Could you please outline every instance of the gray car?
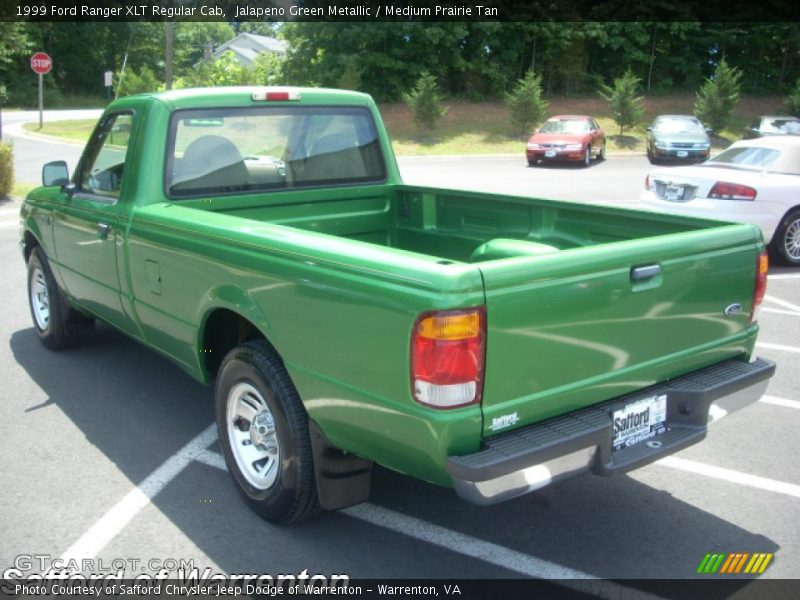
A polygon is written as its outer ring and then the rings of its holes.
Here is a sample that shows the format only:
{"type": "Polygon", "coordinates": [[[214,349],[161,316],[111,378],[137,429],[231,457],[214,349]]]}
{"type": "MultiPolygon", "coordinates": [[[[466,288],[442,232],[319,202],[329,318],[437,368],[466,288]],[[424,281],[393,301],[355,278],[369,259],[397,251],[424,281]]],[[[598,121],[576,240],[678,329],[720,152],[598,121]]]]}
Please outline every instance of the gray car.
{"type": "Polygon", "coordinates": [[[647,129],[647,156],[651,164],[669,161],[702,162],[709,157],[711,143],[708,135],[708,131],[696,117],[685,115],[662,115],[657,117],[647,129]]]}

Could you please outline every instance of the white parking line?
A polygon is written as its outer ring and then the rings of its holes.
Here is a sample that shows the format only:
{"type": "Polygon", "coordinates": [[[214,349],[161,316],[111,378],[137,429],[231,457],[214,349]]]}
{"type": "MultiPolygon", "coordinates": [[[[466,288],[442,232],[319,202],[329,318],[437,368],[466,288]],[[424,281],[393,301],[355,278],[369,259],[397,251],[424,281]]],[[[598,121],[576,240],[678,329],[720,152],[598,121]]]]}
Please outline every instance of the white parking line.
{"type": "MultiPolygon", "coordinates": [[[[339,511],[351,517],[446,549],[529,577],[560,580],[559,585],[611,600],[616,599],[638,598],[642,600],[655,600],[659,597],[611,582],[599,580],[596,576],[538,558],[394,511],[368,502],[339,511]]],[[[227,470],[224,459],[218,452],[205,451],[194,457],[197,461],[218,469],[227,470]]]]}
{"type": "Polygon", "coordinates": [[[793,484],[749,474],[693,461],[672,456],[668,456],[657,461],[654,464],[668,467],[750,487],[800,498],[800,486],[793,484]]]}
{"type": "Polygon", "coordinates": [[[216,425],[210,425],[171,457],[163,463],[144,480],[110,509],[71,546],[60,557],[65,561],[96,557],[99,552],[144,508],[149,505],[153,498],[216,439],[216,425]]]}
{"type": "Polygon", "coordinates": [[[765,300],[769,301],[790,310],[794,311],[800,315],[800,305],[794,304],[776,297],[770,294],[765,295],[765,300]]]}
{"type": "Polygon", "coordinates": [[[765,395],[759,401],[763,403],[768,404],[790,408],[796,409],[800,409],[800,401],[791,400],[765,395]]]}
{"type": "Polygon", "coordinates": [[[800,317],[800,312],[789,310],[777,309],[766,307],[762,307],[761,310],[762,312],[785,315],[790,316],[795,316],[800,317]]]}
{"type": "Polygon", "coordinates": [[[768,280],[783,280],[796,279],[800,279],[800,274],[789,273],[791,274],[782,274],[768,275],[768,280]]]}
{"type": "Polygon", "coordinates": [[[778,344],[774,344],[762,342],[757,342],[755,346],[762,348],[782,351],[794,353],[800,353],[800,347],[789,346],[785,345],[778,344]]]}

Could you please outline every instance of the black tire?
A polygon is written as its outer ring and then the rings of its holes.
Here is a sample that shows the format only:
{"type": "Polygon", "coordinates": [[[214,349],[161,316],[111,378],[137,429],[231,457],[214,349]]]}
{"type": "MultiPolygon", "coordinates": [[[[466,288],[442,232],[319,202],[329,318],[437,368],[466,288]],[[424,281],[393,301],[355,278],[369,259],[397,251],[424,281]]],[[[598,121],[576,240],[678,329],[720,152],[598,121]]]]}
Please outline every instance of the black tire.
{"type": "Polygon", "coordinates": [[[651,165],[656,165],[657,161],[654,156],[649,146],[648,145],[646,153],[647,157],[648,160],[651,165]]]}
{"type": "Polygon", "coordinates": [[[54,278],[46,256],[40,247],[36,246],[32,251],[28,261],[28,272],[27,283],[29,306],[35,331],[44,346],[52,350],[60,350],[70,345],[83,333],[92,327],[94,320],[79,313],[70,307],[54,278]]]}
{"type": "Polygon", "coordinates": [[[770,244],[770,249],[774,257],[781,262],[790,266],[800,266],[800,208],[795,208],[785,215],[775,232],[770,244]]]}
{"type": "Polygon", "coordinates": [[[597,160],[602,161],[606,160],[606,143],[607,142],[603,141],[602,145],[597,155],[597,160]]]}
{"type": "MultiPolygon", "coordinates": [[[[299,522],[314,516],[320,512],[309,432],[308,416],[294,386],[279,357],[265,341],[246,342],[228,353],[220,368],[216,386],[215,409],[219,440],[227,466],[241,494],[250,508],[268,521],[284,524],[299,522]],[[238,390],[257,390],[257,399],[265,403],[252,411],[256,416],[249,422],[241,417],[232,418],[229,406],[242,401],[238,390]],[[272,432],[268,440],[259,436],[259,429],[252,431],[255,420],[265,413],[269,415],[268,422],[272,432]],[[248,446],[268,457],[250,462],[242,456],[248,446]],[[262,461],[269,475],[260,480],[256,464],[262,461]],[[273,455],[265,449],[264,443],[278,448],[273,455]],[[238,434],[242,445],[234,441],[238,434]],[[253,479],[258,479],[258,484],[253,484],[253,479]]],[[[249,395],[244,401],[249,402],[249,395]]]]}
{"type": "Polygon", "coordinates": [[[589,167],[591,163],[591,149],[590,145],[587,145],[584,151],[584,155],[582,163],[583,167],[589,167]]]}
{"type": "Polygon", "coordinates": [[[535,167],[538,165],[538,161],[534,159],[528,159],[528,166],[531,167],[535,167]]]}

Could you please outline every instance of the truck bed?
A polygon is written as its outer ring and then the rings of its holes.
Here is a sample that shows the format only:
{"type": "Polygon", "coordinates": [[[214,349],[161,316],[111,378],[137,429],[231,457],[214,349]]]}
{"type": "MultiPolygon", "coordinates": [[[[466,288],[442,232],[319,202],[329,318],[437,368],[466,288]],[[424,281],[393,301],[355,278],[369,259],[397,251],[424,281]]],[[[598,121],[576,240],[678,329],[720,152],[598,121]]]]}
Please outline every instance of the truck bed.
{"type": "Polygon", "coordinates": [[[197,207],[251,220],[267,222],[369,243],[416,253],[445,262],[469,263],[516,256],[532,255],[708,228],[712,222],[668,216],[654,218],[651,214],[599,206],[402,185],[393,187],[327,190],[315,192],[313,202],[303,202],[303,194],[275,194],[266,199],[247,197],[197,207]],[[480,247],[493,240],[516,240],[528,242],[531,246],[507,244],[481,252],[480,247]]]}

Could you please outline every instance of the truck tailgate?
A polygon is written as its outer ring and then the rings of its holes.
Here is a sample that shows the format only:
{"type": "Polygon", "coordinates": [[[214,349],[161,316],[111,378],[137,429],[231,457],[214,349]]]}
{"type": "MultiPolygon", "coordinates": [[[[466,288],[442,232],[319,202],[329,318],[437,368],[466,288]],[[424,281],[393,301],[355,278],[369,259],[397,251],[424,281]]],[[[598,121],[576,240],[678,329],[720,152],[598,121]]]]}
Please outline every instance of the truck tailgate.
{"type": "Polygon", "coordinates": [[[758,328],[749,323],[757,256],[762,245],[755,229],[746,225],[725,225],[713,228],[567,250],[540,256],[512,258],[481,263],[486,295],[487,325],[486,367],[483,398],[484,435],[491,435],[588,406],[733,357],[750,355],[758,328]]]}

